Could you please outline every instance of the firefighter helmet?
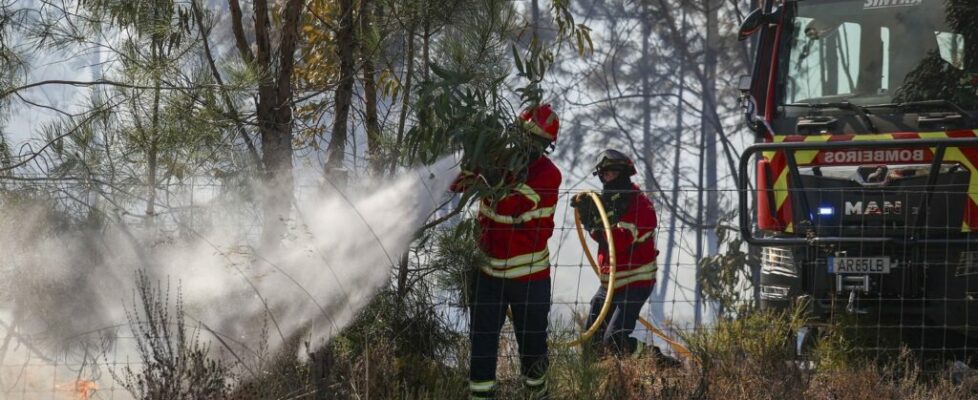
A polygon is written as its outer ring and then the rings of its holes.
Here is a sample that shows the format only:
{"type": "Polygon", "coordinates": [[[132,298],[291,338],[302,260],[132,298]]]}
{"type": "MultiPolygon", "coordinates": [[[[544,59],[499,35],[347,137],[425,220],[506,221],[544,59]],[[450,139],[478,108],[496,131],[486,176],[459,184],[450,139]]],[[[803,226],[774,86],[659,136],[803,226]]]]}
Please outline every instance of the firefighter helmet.
{"type": "Polygon", "coordinates": [[[555,142],[557,138],[559,129],[559,120],[549,104],[543,104],[525,110],[520,114],[517,121],[519,125],[525,131],[533,135],[547,140],[551,142],[555,142]]]}
{"type": "Polygon", "coordinates": [[[606,149],[599,156],[596,163],[593,175],[598,176],[602,171],[613,170],[618,171],[629,177],[636,174],[637,172],[632,161],[624,154],[614,149],[606,149]]]}

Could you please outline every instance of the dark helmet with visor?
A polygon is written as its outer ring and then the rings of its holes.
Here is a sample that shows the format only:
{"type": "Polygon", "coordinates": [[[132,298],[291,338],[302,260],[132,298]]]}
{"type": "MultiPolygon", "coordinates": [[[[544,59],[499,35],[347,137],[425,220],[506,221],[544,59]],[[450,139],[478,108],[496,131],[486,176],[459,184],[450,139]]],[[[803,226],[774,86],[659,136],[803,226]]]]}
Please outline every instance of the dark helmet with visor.
{"type": "Polygon", "coordinates": [[[628,177],[635,175],[637,172],[632,161],[624,154],[614,149],[606,149],[598,156],[593,175],[598,176],[601,172],[611,170],[618,171],[628,177]]]}

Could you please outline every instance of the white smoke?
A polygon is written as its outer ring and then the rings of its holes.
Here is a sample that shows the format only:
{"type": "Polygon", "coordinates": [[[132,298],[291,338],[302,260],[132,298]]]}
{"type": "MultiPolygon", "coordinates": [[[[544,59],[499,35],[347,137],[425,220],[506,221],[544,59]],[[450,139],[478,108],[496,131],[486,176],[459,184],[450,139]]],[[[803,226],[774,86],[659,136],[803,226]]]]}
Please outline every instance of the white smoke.
{"type": "MultiPolygon", "coordinates": [[[[260,346],[262,326],[268,324],[268,345],[273,351],[285,340],[299,336],[314,347],[324,343],[346,326],[390,278],[393,266],[410,245],[415,233],[444,200],[448,187],[458,173],[457,162],[450,156],[430,166],[420,167],[365,193],[329,193],[298,199],[296,222],[279,250],[269,254],[256,251],[245,240],[240,228],[251,221],[211,221],[211,228],[188,237],[147,244],[137,231],[117,227],[95,231],[66,233],[60,229],[43,206],[3,204],[0,213],[0,314],[0,340],[9,335],[12,341],[30,342],[39,351],[23,353],[35,357],[44,352],[70,351],[75,342],[96,339],[106,331],[127,332],[126,307],[132,311],[135,270],[144,269],[156,280],[171,285],[170,302],[174,301],[179,284],[190,327],[197,321],[206,327],[200,338],[207,341],[212,331],[240,350],[253,351],[260,346]]],[[[112,354],[108,359],[116,359],[133,354],[112,354]]],[[[0,373],[0,383],[10,382],[5,373],[0,373]]],[[[16,365],[9,356],[3,364],[16,365]]]]}

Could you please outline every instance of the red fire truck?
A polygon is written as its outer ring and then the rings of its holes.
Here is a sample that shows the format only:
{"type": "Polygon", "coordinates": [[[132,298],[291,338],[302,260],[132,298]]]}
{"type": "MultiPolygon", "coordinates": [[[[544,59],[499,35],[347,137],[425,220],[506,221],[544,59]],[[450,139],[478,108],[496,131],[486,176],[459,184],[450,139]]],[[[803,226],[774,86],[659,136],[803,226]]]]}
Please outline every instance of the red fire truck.
{"type": "Polygon", "coordinates": [[[752,75],[741,81],[744,110],[757,141],[740,157],[740,229],[748,244],[761,247],[760,301],[763,308],[785,308],[804,300],[816,321],[838,313],[856,314],[860,323],[895,332],[915,346],[965,350],[978,340],[978,311],[978,125],[978,0],[763,0],[741,25],[740,39],[751,38],[756,54],[752,75]]]}

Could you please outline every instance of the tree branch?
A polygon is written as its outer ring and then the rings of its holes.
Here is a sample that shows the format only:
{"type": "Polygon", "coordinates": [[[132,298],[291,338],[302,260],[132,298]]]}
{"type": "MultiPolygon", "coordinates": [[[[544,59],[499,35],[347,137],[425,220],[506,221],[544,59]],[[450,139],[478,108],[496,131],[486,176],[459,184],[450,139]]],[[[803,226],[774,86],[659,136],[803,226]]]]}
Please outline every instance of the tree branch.
{"type": "Polygon", "coordinates": [[[254,56],[246,39],[243,27],[242,14],[242,10],[238,0],[229,0],[229,4],[232,20],[232,29],[235,39],[235,43],[241,56],[247,64],[251,65],[254,60],[254,56]]]}
{"type": "Polygon", "coordinates": [[[207,60],[210,69],[215,80],[220,87],[220,91],[226,107],[228,116],[233,122],[247,147],[252,160],[260,170],[263,165],[261,159],[256,147],[247,132],[242,123],[237,110],[232,100],[227,92],[222,78],[220,72],[217,68],[210,46],[208,38],[210,30],[205,28],[203,21],[203,16],[197,0],[192,0],[192,11],[194,15],[195,21],[201,33],[204,50],[204,54],[207,60]]]}
{"type": "Polygon", "coordinates": [[[51,146],[56,142],[75,133],[79,129],[97,116],[102,115],[100,114],[107,109],[95,110],[87,116],[80,122],[71,129],[64,133],[53,138],[46,143],[39,149],[26,158],[14,164],[7,166],[0,167],[0,171],[9,171],[24,165],[38,157],[45,150],[51,146]]]}
{"type": "MultiPolygon", "coordinates": [[[[131,89],[138,89],[147,90],[156,88],[152,86],[146,86],[136,85],[120,82],[107,80],[88,81],[58,80],[47,80],[36,82],[13,88],[0,92],[0,100],[21,91],[37,87],[49,85],[67,85],[77,87],[87,87],[104,85],[131,89]]],[[[161,89],[172,90],[185,90],[194,88],[169,86],[161,89]]]]}
{"type": "Polygon", "coordinates": [[[285,7],[281,40],[279,48],[278,95],[279,101],[283,104],[291,100],[291,78],[293,70],[295,57],[294,53],[298,42],[299,20],[303,6],[303,0],[288,0],[285,7]]]}
{"type": "MultiPolygon", "coordinates": [[[[270,24],[267,0],[254,0],[255,24],[255,41],[257,49],[256,57],[257,65],[263,68],[267,68],[271,65],[270,33],[270,24]]],[[[268,78],[266,75],[269,71],[261,71],[264,80],[268,78]]]]}

